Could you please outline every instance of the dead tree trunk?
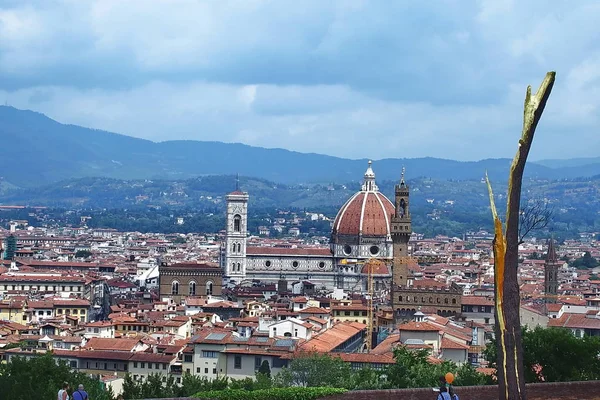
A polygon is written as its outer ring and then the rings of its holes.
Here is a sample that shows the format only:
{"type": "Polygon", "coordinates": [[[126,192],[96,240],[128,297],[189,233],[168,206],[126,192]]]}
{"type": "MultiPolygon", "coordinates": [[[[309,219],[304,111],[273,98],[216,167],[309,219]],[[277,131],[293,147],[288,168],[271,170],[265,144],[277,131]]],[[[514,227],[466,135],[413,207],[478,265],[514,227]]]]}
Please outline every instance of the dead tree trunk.
{"type": "Polygon", "coordinates": [[[519,147],[512,163],[509,176],[505,227],[504,231],[495,206],[491,183],[487,180],[494,223],[495,235],[493,244],[495,276],[495,313],[496,321],[495,328],[497,347],[497,375],[499,386],[499,399],[526,400],[520,316],[520,294],[517,276],[518,270],[519,220],[522,179],[525,166],[536,128],[551,92],[555,78],[555,72],[548,72],[537,92],[532,96],[530,85],[527,89],[524,108],[524,118],[522,135],[519,141],[519,147]]]}

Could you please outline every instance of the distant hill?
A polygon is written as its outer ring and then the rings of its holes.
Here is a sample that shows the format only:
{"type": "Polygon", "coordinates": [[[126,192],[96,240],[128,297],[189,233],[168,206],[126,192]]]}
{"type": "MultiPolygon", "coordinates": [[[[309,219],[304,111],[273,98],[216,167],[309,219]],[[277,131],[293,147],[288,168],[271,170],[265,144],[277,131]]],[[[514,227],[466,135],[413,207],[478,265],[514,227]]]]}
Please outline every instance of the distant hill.
{"type": "MultiPolygon", "coordinates": [[[[0,145],[2,149],[2,167],[0,174],[5,183],[21,187],[33,187],[67,179],[90,177],[103,177],[119,179],[186,179],[207,175],[232,175],[237,173],[286,184],[344,182],[359,181],[365,169],[366,160],[352,160],[317,154],[300,153],[281,149],[268,149],[238,144],[202,141],[169,141],[157,143],[108,132],[59,123],[39,113],[0,105],[0,145]]],[[[507,179],[510,159],[491,159],[474,162],[463,162],[433,158],[414,158],[410,159],[384,159],[376,162],[375,169],[379,180],[397,180],[404,165],[407,170],[407,176],[457,180],[480,179],[486,170],[492,179],[507,179]]],[[[600,162],[596,159],[529,162],[525,173],[531,178],[560,179],[600,174],[600,162]]]]}

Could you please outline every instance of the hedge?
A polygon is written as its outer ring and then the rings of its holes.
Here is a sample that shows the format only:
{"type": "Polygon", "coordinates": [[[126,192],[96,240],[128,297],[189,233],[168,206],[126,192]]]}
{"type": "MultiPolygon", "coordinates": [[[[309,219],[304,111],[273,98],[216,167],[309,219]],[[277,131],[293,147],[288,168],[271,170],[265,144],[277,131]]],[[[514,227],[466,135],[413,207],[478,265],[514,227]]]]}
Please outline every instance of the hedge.
{"type": "Polygon", "coordinates": [[[241,389],[230,389],[200,392],[191,397],[200,399],[221,400],[313,400],[332,395],[346,393],[346,389],[323,387],[292,387],[288,388],[278,388],[264,389],[249,391],[241,389]]]}

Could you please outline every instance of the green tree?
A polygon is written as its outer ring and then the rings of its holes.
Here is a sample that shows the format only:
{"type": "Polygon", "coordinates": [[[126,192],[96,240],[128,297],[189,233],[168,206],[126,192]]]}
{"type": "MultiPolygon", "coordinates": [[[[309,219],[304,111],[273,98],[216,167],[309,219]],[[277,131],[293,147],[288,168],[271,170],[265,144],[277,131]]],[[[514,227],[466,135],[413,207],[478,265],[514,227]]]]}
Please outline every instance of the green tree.
{"type": "MultiPolygon", "coordinates": [[[[556,328],[544,328],[538,327],[533,330],[524,329],[522,334],[523,340],[524,366],[525,378],[527,382],[549,382],[587,380],[600,379],[600,361],[597,356],[600,352],[600,338],[587,336],[583,338],[577,338],[568,329],[556,328]]],[[[487,346],[484,357],[495,367],[496,355],[495,342],[487,346]]]]}
{"type": "Polygon", "coordinates": [[[93,255],[92,254],[90,251],[86,250],[78,250],[75,254],[75,258],[88,258],[93,255]]]}
{"type": "Polygon", "coordinates": [[[600,263],[593,257],[592,257],[590,252],[585,252],[583,256],[574,260],[571,264],[574,267],[580,269],[586,269],[595,268],[600,263]]]}
{"type": "Polygon", "coordinates": [[[111,400],[113,395],[110,391],[105,389],[101,382],[82,373],[72,371],[66,363],[53,358],[51,352],[41,356],[29,358],[14,357],[6,364],[0,364],[0,385],[2,398],[17,400],[46,399],[55,399],[58,391],[62,386],[63,382],[69,383],[71,388],[76,388],[78,384],[83,384],[91,399],[98,400],[111,400]]]}
{"type": "Polygon", "coordinates": [[[267,360],[263,360],[258,371],[260,373],[265,375],[269,377],[271,377],[271,372],[270,368],[269,363],[267,360]]]}
{"type": "Polygon", "coordinates": [[[289,367],[283,369],[275,378],[274,382],[276,386],[285,387],[293,386],[314,387],[322,386],[327,387],[347,388],[351,373],[350,366],[337,357],[331,357],[327,354],[307,353],[298,356],[291,361],[289,367]]]}

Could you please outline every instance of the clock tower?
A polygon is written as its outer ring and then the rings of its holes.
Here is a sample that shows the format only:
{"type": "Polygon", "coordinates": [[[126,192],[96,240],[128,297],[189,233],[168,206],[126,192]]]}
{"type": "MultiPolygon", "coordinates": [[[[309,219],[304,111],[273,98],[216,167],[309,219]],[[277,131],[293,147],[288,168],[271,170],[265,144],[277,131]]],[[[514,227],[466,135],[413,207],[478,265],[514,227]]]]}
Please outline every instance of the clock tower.
{"type": "Polygon", "coordinates": [[[246,276],[246,253],[247,231],[248,193],[237,190],[227,195],[226,199],[227,203],[227,214],[226,237],[224,245],[221,254],[221,266],[229,282],[239,284],[246,276]]]}
{"type": "Polygon", "coordinates": [[[404,169],[403,169],[400,183],[395,186],[395,212],[391,222],[391,233],[393,244],[392,292],[391,290],[392,306],[396,312],[400,297],[397,297],[399,290],[405,289],[410,285],[408,264],[409,256],[408,245],[412,232],[411,217],[409,205],[409,188],[404,179],[404,169]]]}

